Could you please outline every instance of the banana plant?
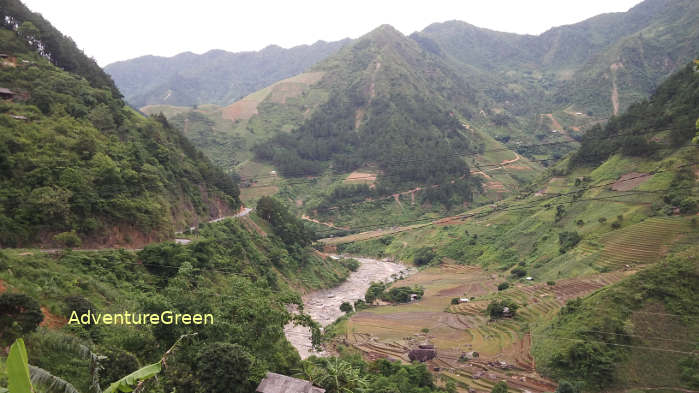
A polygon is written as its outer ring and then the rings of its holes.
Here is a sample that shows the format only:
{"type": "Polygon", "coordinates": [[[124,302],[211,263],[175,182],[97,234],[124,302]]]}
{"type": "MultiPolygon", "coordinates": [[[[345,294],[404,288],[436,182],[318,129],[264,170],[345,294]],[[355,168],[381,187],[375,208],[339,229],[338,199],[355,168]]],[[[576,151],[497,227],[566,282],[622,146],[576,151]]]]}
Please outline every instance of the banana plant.
{"type": "MultiPolygon", "coordinates": [[[[70,383],[58,377],[51,375],[48,371],[28,364],[28,357],[23,340],[19,338],[12,345],[7,360],[8,389],[0,387],[0,393],[7,393],[9,388],[10,393],[36,393],[32,384],[44,386],[48,392],[80,393],[70,383]]],[[[172,355],[183,338],[197,335],[195,333],[181,336],[163,356],[159,362],[145,366],[116,381],[101,393],[136,392],[141,391],[144,387],[145,382],[158,375],[165,366],[168,356],[172,355]]]]}

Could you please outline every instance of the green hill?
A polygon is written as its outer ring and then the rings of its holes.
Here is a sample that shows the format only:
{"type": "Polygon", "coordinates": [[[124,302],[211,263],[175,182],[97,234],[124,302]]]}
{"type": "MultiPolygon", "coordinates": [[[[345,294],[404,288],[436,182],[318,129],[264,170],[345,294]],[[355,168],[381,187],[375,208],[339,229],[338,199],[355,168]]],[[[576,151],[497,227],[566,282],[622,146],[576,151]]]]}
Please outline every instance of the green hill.
{"type": "Polygon", "coordinates": [[[118,244],[139,246],[150,241],[168,238],[175,231],[237,210],[240,204],[237,185],[211,163],[163,117],[146,118],[125,106],[109,77],[81,52],[70,39],[63,36],[38,14],[31,14],[20,2],[4,1],[0,51],[8,55],[0,67],[0,86],[15,92],[11,98],[0,100],[0,246],[45,245],[76,245],[82,241],[84,247],[99,247],[118,244]]]}
{"type": "Polygon", "coordinates": [[[212,50],[200,55],[189,52],[170,57],[145,56],[110,64],[105,67],[105,71],[113,77],[129,104],[137,108],[149,105],[162,105],[189,106],[207,104],[228,105],[244,96],[271,84],[302,72],[313,65],[336,52],[350,40],[346,39],[341,41],[331,42],[319,41],[312,45],[304,45],[286,49],[272,45],[256,52],[247,52],[233,53],[221,50],[212,50]]]}
{"type": "Polygon", "coordinates": [[[613,390],[634,388],[676,388],[697,389],[699,381],[696,352],[696,343],[699,338],[699,321],[695,318],[699,305],[696,294],[699,289],[699,257],[696,247],[691,251],[669,258],[621,282],[600,290],[587,297],[568,302],[553,320],[535,329],[533,351],[540,372],[573,382],[582,382],[587,390],[613,390]]]}

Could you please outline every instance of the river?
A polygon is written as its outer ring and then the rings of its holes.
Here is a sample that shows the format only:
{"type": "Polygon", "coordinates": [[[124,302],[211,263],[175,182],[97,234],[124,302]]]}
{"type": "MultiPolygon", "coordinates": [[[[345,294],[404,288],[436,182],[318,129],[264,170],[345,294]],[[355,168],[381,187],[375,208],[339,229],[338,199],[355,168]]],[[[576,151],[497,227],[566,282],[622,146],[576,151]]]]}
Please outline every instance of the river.
{"type": "MultiPolygon", "coordinates": [[[[363,299],[366,291],[369,287],[371,282],[380,281],[388,282],[393,281],[401,275],[407,276],[417,271],[413,268],[409,268],[402,264],[367,258],[353,257],[361,263],[357,271],[351,273],[347,280],[337,287],[315,291],[303,296],[304,311],[323,327],[327,326],[344,314],[339,308],[342,303],[346,301],[352,303],[359,299],[363,299]]],[[[284,329],[288,341],[296,348],[303,359],[313,355],[322,356],[327,354],[312,351],[310,328],[288,324],[284,329]]]]}

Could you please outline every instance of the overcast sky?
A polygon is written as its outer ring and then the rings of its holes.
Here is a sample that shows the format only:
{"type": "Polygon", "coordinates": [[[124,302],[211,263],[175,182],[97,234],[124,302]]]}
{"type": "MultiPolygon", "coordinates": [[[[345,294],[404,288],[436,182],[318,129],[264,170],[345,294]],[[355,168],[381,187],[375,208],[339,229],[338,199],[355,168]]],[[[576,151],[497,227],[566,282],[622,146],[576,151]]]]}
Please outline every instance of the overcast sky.
{"type": "Polygon", "coordinates": [[[626,11],[641,0],[424,0],[360,0],[344,1],[322,0],[194,0],[23,0],[32,11],[40,13],[65,34],[71,36],[87,55],[93,57],[103,66],[113,62],[150,54],[164,56],[170,56],[187,51],[202,53],[212,49],[222,49],[235,52],[261,49],[270,44],[276,44],[286,48],[321,40],[332,41],[347,37],[356,38],[383,24],[390,24],[405,34],[420,30],[432,23],[456,19],[494,30],[527,34],[539,34],[552,27],[578,22],[601,13],[626,11]]]}

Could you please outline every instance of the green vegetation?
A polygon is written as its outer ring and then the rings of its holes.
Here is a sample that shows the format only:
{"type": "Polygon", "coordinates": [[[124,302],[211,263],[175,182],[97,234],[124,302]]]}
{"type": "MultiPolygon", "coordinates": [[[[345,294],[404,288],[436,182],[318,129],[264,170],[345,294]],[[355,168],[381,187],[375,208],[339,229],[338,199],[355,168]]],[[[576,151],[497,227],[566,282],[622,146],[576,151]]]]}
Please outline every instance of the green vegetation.
{"type": "Polygon", "coordinates": [[[649,157],[662,147],[657,141],[657,135],[648,132],[670,130],[665,138],[673,146],[680,146],[688,142],[695,136],[697,116],[696,108],[699,103],[699,76],[694,70],[692,65],[688,65],[670,77],[656,90],[651,99],[634,104],[622,115],[611,119],[604,127],[598,126],[592,128],[583,135],[580,148],[571,158],[569,162],[571,168],[584,165],[595,165],[601,163],[615,153],[620,152],[627,156],[636,156],[649,157]],[[614,135],[624,135],[624,137],[609,137],[614,135]]]}
{"type": "Polygon", "coordinates": [[[163,390],[216,391],[222,380],[215,375],[242,378],[248,383],[243,391],[250,391],[267,370],[290,374],[300,365],[298,355],[283,336],[283,325],[291,321],[314,327],[319,338],[316,325],[305,315],[291,315],[286,308],[289,304],[301,304],[301,298],[293,288],[316,288],[338,285],[350,272],[343,264],[317,257],[312,249],[295,246],[295,252],[287,251],[287,244],[275,236],[264,236],[245,228],[253,224],[247,221],[226,220],[220,223],[203,225],[196,240],[187,245],[169,243],[151,244],[138,253],[122,251],[87,252],[66,251],[54,255],[35,252],[4,251],[0,254],[6,267],[0,271],[0,280],[8,289],[0,298],[6,304],[0,336],[4,341],[23,335],[29,349],[29,363],[71,383],[80,391],[89,391],[91,363],[81,355],[83,346],[93,353],[113,355],[102,364],[108,368],[100,382],[104,386],[134,371],[141,365],[155,362],[182,334],[197,333],[196,338],[186,340],[169,360],[156,385],[163,390]],[[74,311],[80,315],[89,311],[93,313],[158,313],[168,310],[174,313],[213,314],[214,325],[145,325],[137,327],[124,325],[64,325],[74,311]],[[36,327],[43,317],[39,304],[51,315],[52,328],[36,327]],[[250,364],[250,368],[238,367],[242,364],[250,364]]]}
{"type": "Polygon", "coordinates": [[[313,357],[303,362],[303,369],[299,377],[312,381],[330,393],[335,393],[359,391],[382,392],[420,393],[446,392],[435,385],[432,375],[425,365],[420,363],[407,365],[382,359],[367,363],[358,355],[344,348],[338,358],[319,358],[313,357]]]}
{"type": "Polygon", "coordinates": [[[133,106],[139,108],[148,105],[166,104],[197,108],[207,104],[227,105],[238,99],[281,80],[303,72],[308,68],[338,51],[349,40],[342,40],[333,42],[320,41],[312,45],[304,45],[286,49],[273,45],[256,52],[233,53],[220,50],[212,50],[200,55],[189,52],[170,57],[146,56],[110,64],[105,67],[105,71],[112,76],[127,100],[133,106]]]}
{"type": "MultiPolygon", "coordinates": [[[[0,84],[17,92],[15,99],[0,101],[0,245],[7,246],[54,243],[62,247],[78,247],[82,241],[98,245],[109,243],[129,244],[144,237],[162,239],[177,229],[213,214],[223,214],[239,207],[238,189],[231,178],[216,168],[162,117],[146,119],[126,107],[113,91],[92,74],[75,74],[63,71],[35,52],[32,44],[5,27],[0,30],[3,44],[11,47],[13,56],[28,61],[15,67],[0,66],[0,84]],[[114,229],[121,228],[121,238],[115,238],[114,229]]],[[[75,72],[98,72],[80,63],[92,64],[82,53],[75,61],[75,72]]],[[[33,38],[45,48],[52,48],[54,36],[42,30],[40,37],[33,38]]],[[[41,18],[12,11],[16,24],[27,18],[41,18]]],[[[59,60],[66,56],[74,56],[70,52],[50,58],[67,69],[73,69],[59,60]]]]}
{"type": "Polygon", "coordinates": [[[690,387],[694,382],[695,374],[686,368],[697,358],[689,353],[696,349],[692,343],[699,339],[699,324],[693,316],[699,311],[699,303],[695,295],[699,289],[698,261],[695,247],[692,251],[672,257],[621,282],[601,290],[586,298],[569,301],[554,320],[537,329],[533,351],[540,369],[551,376],[575,381],[584,380],[586,390],[606,390],[615,386],[677,386],[690,387]]]}
{"type": "Polygon", "coordinates": [[[486,309],[486,313],[490,316],[491,319],[499,319],[505,317],[514,317],[519,306],[519,305],[512,301],[508,299],[501,300],[495,300],[489,303],[486,309]]]}

